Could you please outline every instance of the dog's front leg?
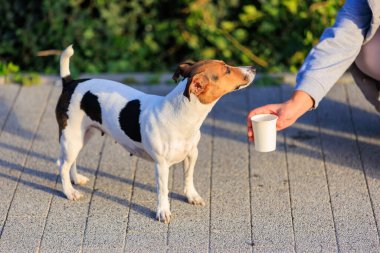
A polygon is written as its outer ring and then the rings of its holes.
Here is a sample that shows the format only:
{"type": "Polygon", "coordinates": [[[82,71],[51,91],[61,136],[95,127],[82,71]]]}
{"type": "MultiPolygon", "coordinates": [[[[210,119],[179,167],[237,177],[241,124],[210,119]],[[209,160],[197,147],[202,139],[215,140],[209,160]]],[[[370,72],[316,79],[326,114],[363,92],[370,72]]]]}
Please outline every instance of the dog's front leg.
{"type": "Polygon", "coordinates": [[[198,157],[198,151],[197,147],[195,147],[184,160],[184,175],[185,183],[184,192],[186,195],[189,203],[195,205],[200,205],[204,206],[205,202],[195,189],[193,181],[193,177],[195,164],[198,157]]]}
{"type": "Polygon", "coordinates": [[[166,163],[162,162],[160,163],[156,163],[155,165],[156,183],[158,198],[158,202],[156,218],[160,221],[164,222],[165,223],[169,223],[170,221],[171,216],[170,207],[168,196],[169,190],[168,190],[169,168],[166,163]]]}

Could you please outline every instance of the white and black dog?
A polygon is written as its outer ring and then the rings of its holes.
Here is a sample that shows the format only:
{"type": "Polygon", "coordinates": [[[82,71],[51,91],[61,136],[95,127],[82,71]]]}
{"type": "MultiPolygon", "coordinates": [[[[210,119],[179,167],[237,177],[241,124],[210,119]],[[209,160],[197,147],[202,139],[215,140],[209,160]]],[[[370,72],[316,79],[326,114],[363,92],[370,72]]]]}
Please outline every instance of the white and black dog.
{"type": "Polygon", "coordinates": [[[174,81],[182,75],[183,79],[167,96],[149,95],[118,82],[100,79],[90,79],[72,80],[69,69],[69,60],[74,52],[71,45],[61,54],[60,65],[60,74],[62,78],[63,88],[56,109],[56,116],[59,128],[60,155],[58,161],[64,194],[71,200],[79,200],[83,195],[72,186],[71,180],[76,184],[86,184],[89,178],[77,173],[76,160],[79,152],[97,129],[111,136],[132,154],[155,163],[155,173],[158,198],[157,219],[166,223],[170,222],[171,213],[168,197],[168,186],[169,166],[184,161],[185,186],[184,191],[190,204],[205,205],[204,201],[195,189],[193,182],[194,167],[198,156],[197,146],[200,139],[200,127],[208,114],[219,98],[225,94],[248,86],[253,80],[255,76],[255,67],[236,67],[228,66],[224,62],[215,60],[207,60],[194,63],[181,63],[173,76],[174,81]]]}

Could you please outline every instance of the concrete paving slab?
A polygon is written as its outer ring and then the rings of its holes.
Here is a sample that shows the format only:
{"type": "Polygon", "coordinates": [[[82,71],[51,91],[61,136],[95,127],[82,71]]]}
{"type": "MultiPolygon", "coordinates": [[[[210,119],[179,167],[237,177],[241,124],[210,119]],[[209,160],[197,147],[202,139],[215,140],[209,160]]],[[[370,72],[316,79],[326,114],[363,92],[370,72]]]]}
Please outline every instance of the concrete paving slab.
{"type": "Polygon", "coordinates": [[[83,248],[83,252],[122,252],[124,247],[126,234],[132,189],[136,167],[137,158],[133,156],[131,157],[123,147],[115,142],[111,137],[108,137],[103,153],[95,185],[95,191],[91,203],[85,234],[83,248]]]}
{"type": "Polygon", "coordinates": [[[20,86],[16,85],[0,85],[0,136],[5,122],[8,117],[11,110],[13,106],[14,102],[18,95],[20,90],[20,86]]]}
{"type": "Polygon", "coordinates": [[[323,151],[330,193],[338,245],[339,250],[343,252],[354,251],[360,251],[373,252],[377,250],[378,237],[365,177],[360,159],[358,147],[352,123],[349,105],[347,103],[347,99],[345,87],[336,85],[328,94],[317,111],[319,118],[323,151]]]}
{"type": "MultiPolygon", "coordinates": [[[[287,159],[288,165],[293,223],[295,235],[296,252],[335,252],[337,249],[334,224],[331,207],[327,181],[321,147],[317,119],[315,111],[310,111],[302,117],[291,127],[285,130],[287,159]]],[[[291,88],[287,86],[282,86],[284,99],[289,98],[292,92],[291,88]]]]}
{"type": "Polygon", "coordinates": [[[172,209],[175,214],[173,221],[170,223],[169,228],[168,240],[169,252],[207,252],[209,247],[209,227],[210,205],[210,179],[212,150],[213,120],[212,112],[204,123],[203,127],[201,128],[202,136],[198,146],[199,154],[194,173],[194,183],[197,190],[204,200],[207,206],[195,206],[188,203],[183,191],[184,187],[183,164],[178,165],[173,171],[174,175],[173,186],[171,201],[171,205],[172,209]]]}
{"type": "MultiPolygon", "coordinates": [[[[364,170],[371,202],[371,206],[373,211],[376,223],[378,236],[379,236],[380,224],[380,172],[379,168],[380,160],[380,156],[375,154],[380,154],[380,132],[379,128],[380,122],[380,115],[374,108],[365,98],[357,86],[353,84],[346,86],[354,128],[357,138],[359,149],[359,153],[364,170]]],[[[379,247],[377,251],[380,251],[379,247]]]]}
{"type": "Polygon", "coordinates": [[[42,85],[29,88],[22,88],[14,105],[13,104],[13,109],[4,126],[0,139],[0,175],[2,183],[0,185],[0,198],[2,202],[0,206],[0,239],[3,232],[3,227],[8,215],[9,208],[13,199],[13,196],[16,189],[26,161],[28,151],[30,148],[35,137],[35,132],[40,122],[42,114],[46,106],[47,100],[52,86],[42,85]],[[14,152],[14,149],[9,147],[23,147],[27,152],[14,152]]]}
{"type": "Polygon", "coordinates": [[[212,161],[211,184],[210,247],[210,251],[217,252],[252,252],[252,246],[251,222],[250,203],[249,174],[249,159],[245,120],[247,104],[247,100],[246,96],[243,92],[239,91],[223,97],[214,108],[214,114],[215,118],[214,127],[214,135],[212,161]],[[239,207],[237,211],[235,207],[239,207]]]}
{"type": "MultiPolygon", "coordinates": [[[[30,151],[22,173],[20,177],[19,184],[15,193],[9,212],[0,244],[0,252],[32,252],[38,249],[40,241],[43,231],[52,196],[55,192],[55,187],[58,170],[55,163],[55,158],[58,152],[58,128],[54,126],[50,123],[55,121],[54,110],[57,99],[60,93],[60,89],[55,88],[49,100],[47,107],[37,131],[38,138],[34,141],[30,151]],[[24,240],[12,240],[18,237],[24,240]],[[51,136],[56,136],[56,138],[51,138],[51,136]]],[[[14,150],[21,153],[26,150],[14,150]]]]}
{"type": "MultiPolygon", "coordinates": [[[[277,134],[277,147],[276,151],[267,153],[262,153],[255,151],[253,142],[249,147],[250,151],[250,166],[251,196],[252,228],[254,248],[254,252],[271,252],[275,251],[290,252],[294,252],[294,234],[292,220],[292,215],[290,203],[289,182],[286,159],[284,135],[282,131],[277,134]]],[[[272,88],[249,88],[248,93],[249,103],[248,110],[270,103],[278,103],[281,101],[280,94],[280,87],[272,88]]]]}
{"type": "MultiPolygon", "coordinates": [[[[130,211],[124,252],[165,252],[167,249],[167,239],[168,225],[157,221],[156,218],[157,199],[156,192],[154,170],[154,164],[150,162],[140,159],[137,160],[137,169],[135,179],[135,184],[131,201],[132,206],[130,211]]],[[[171,187],[172,169],[169,176],[170,180],[169,185],[171,187]]],[[[173,220],[175,218],[175,214],[172,209],[173,220]]]]}
{"type": "Polygon", "coordinates": [[[57,189],[60,194],[53,197],[49,213],[47,217],[46,225],[42,239],[40,251],[43,252],[77,252],[81,250],[88,213],[96,172],[98,167],[103,145],[105,139],[100,133],[93,136],[82,150],[77,161],[78,172],[86,176],[90,179],[89,183],[85,186],[73,186],[84,193],[84,198],[78,201],[70,201],[63,195],[62,190],[61,179],[58,180],[57,189]]]}
{"type": "MultiPolygon", "coordinates": [[[[350,84],[345,86],[350,106],[350,112],[358,146],[361,163],[363,168],[370,199],[370,203],[377,229],[377,238],[379,238],[380,210],[380,207],[378,203],[380,203],[380,169],[379,171],[380,157],[377,155],[380,151],[380,138],[379,131],[380,119],[379,114],[375,109],[364,97],[358,87],[354,84],[350,84]]],[[[377,242],[377,251],[380,250],[377,242]]]]}

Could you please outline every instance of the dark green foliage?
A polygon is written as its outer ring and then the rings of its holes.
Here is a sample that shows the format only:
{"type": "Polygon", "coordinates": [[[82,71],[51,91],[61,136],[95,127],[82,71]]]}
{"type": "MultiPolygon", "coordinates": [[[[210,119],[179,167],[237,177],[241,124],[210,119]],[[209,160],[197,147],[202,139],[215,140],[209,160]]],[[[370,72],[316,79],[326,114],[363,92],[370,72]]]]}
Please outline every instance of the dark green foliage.
{"type": "Polygon", "coordinates": [[[161,82],[160,78],[162,77],[158,74],[152,74],[148,76],[147,81],[148,84],[159,84],[161,82]]]}
{"type": "Polygon", "coordinates": [[[190,59],[196,60],[210,58],[221,59],[231,64],[244,65],[252,64],[265,66],[259,71],[296,71],[313,44],[317,42],[320,35],[325,27],[332,24],[337,11],[343,0],[310,1],[292,0],[223,0],[219,1],[201,0],[180,0],[176,1],[162,0],[131,0],[125,1],[87,0],[45,0],[37,1],[15,0],[11,1],[0,0],[0,61],[13,62],[24,70],[51,73],[58,73],[59,56],[36,57],[39,51],[53,49],[62,49],[74,42],[75,54],[72,66],[73,73],[84,72],[113,72],[173,70],[179,62],[190,59]]]}

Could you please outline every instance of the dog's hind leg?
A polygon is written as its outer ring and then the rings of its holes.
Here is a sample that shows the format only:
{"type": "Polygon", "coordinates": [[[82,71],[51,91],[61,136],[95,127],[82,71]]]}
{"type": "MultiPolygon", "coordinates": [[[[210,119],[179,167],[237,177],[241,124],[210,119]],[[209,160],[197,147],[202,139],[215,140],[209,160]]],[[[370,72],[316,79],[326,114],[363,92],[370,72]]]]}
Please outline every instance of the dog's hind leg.
{"type": "Polygon", "coordinates": [[[89,182],[89,179],[85,176],[81,174],[80,175],[77,171],[76,161],[74,161],[72,167],[71,165],[70,173],[71,181],[76,185],[84,185],[89,182]]]}
{"type": "Polygon", "coordinates": [[[61,137],[61,148],[59,160],[60,165],[59,169],[62,183],[63,191],[66,196],[70,200],[77,200],[83,197],[83,194],[73,188],[70,178],[70,168],[73,166],[78,155],[83,146],[83,136],[72,136],[66,131],[61,137]]]}
{"type": "Polygon", "coordinates": [[[198,149],[196,148],[195,147],[185,159],[184,162],[184,177],[185,183],[184,192],[186,195],[189,203],[195,205],[200,205],[204,206],[205,202],[195,189],[193,181],[193,176],[195,164],[198,156],[198,149]]]}
{"type": "MultiPolygon", "coordinates": [[[[85,176],[77,172],[76,160],[75,160],[72,165],[70,171],[71,180],[74,184],[79,185],[83,185],[89,182],[89,179],[85,176]]],[[[92,128],[91,128],[86,131],[84,138],[83,146],[87,145],[86,144],[93,135],[96,130],[92,128]]]]}

